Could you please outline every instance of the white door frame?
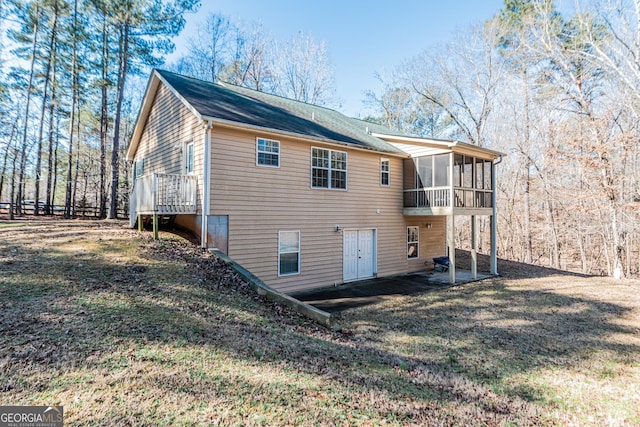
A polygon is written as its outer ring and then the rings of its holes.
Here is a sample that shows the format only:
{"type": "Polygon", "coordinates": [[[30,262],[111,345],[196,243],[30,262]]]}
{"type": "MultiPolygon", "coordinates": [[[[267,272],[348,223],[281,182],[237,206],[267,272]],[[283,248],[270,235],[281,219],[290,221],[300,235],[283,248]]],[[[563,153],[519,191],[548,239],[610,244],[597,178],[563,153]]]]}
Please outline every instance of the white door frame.
{"type": "Polygon", "coordinates": [[[353,228],[353,229],[343,229],[343,281],[346,282],[360,280],[375,277],[377,274],[377,228],[353,228]],[[362,241],[365,236],[363,232],[371,232],[371,252],[369,260],[370,269],[366,260],[361,262],[362,251],[367,249],[359,247],[365,243],[362,241]],[[356,233],[355,242],[350,242],[347,240],[353,237],[353,233],[356,233]],[[351,246],[355,243],[355,247],[351,246]]]}

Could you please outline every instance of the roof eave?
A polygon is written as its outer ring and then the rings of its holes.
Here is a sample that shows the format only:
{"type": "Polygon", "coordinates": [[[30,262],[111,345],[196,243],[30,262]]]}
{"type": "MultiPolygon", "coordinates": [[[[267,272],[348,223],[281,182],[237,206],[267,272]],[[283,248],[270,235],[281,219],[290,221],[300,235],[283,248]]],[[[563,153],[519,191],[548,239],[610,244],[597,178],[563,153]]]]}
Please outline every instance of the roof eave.
{"type": "Polygon", "coordinates": [[[408,157],[407,153],[382,150],[371,147],[354,145],[355,144],[342,141],[334,140],[291,132],[260,126],[232,121],[209,116],[202,116],[202,120],[210,121],[215,125],[231,129],[259,131],[267,135],[288,137],[308,142],[316,143],[320,143],[349,148],[362,151],[381,153],[390,156],[402,157],[403,158],[408,157]]]}
{"type": "Polygon", "coordinates": [[[507,155],[498,151],[459,141],[455,141],[432,138],[427,138],[391,135],[378,133],[372,133],[372,136],[385,140],[408,143],[416,143],[421,145],[425,145],[462,152],[476,153],[481,155],[490,156],[494,158],[503,157],[507,155]]]}

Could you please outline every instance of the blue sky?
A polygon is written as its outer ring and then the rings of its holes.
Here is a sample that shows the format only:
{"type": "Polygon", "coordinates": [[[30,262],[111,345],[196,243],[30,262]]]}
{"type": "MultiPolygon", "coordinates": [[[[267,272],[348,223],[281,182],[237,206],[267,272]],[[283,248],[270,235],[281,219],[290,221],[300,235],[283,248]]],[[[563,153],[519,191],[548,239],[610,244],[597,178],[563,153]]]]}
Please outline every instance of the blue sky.
{"type": "Polygon", "coordinates": [[[203,0],[199,13],[186,16],[187,24],[182,34],[175,40],[177,49],[168,61],[177,56],[186,45],[187,38],[193,35],[198,23],[205,21],[210,12],[223,14],[234,20],[238,19],[246,23],[261,22],[265,30],[273,34],[276,39],[285,41],[301,31],[310,35],[317,41],[324,40],[334,69],[337,95],[342,105],[338,110],[351,116],[366,115],[366,109],[362,103],[365,90],[379,90],[379,85],[374,76],[376,72],[389,72],[403,61],[439,44],[448,42],[454,32],[485,21],[497,13],[503,5],[503,0],[323,0],[203,0]]]}

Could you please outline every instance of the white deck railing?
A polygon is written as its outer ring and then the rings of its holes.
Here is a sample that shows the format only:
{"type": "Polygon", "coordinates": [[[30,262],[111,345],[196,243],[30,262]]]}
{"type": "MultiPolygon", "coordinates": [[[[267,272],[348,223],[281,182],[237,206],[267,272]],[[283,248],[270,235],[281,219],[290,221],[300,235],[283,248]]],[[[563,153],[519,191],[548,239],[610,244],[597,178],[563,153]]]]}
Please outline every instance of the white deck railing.
{"type": "Polygon", "coordinates": [[[404,207],[450,207],[450,187],[434,187],[432,188],[426,188],[406,190],[404,192],[404,207]]]}
{"type": "Polygon", "coordinates": [[[133,190],[130,196],[130,218],[135,219],[136,215],[141,214],[175,215],[178,214],[196,214],[196,201],[197,177],[190,175],[181,175],[161,174],[155,173],[142,176],[136,179],[133,190]]]}
{"type": "MultiPolygon", "coordinates": [[[[450,197],[451,191],[451,187],[434,187],[430,188],[425,188],[404,190],[404,208],[419,208],[426,207],[430,208],[451,207],[451,202],[450,197]]],[[[468,188],[454,187],[454,208],[492,208],[492,191],[468,188]]]]}

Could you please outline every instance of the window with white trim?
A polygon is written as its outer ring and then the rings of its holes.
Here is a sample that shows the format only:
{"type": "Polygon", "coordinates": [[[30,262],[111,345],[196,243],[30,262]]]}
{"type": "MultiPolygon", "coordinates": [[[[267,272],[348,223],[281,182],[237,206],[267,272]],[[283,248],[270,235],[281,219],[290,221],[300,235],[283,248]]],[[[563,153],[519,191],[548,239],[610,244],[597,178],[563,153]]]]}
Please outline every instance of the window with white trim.
{"type": "Polygon", "coordinates": [[[278,275],[281,276],[299,274],[300,272],[300,231],[279,231],[278,254],[278,275]]]}
{"type": "Polygon", "coordinates": [[[381,159],[380,164],[380,185],[383,186],[390,186],[390,161],[387,159],[381,159]]]}
{"type": "Polygon", "coordinates": [[[260,166],[275,167],[277,168],[280,167],[280,141],[269,140],[261,138],[256,138],[256,165],[260,166]]]}
{"type": "Polygon", "coordinates": [[[144,175],[144,158],[142,158],[138,160],[135,160],[133,168],[133,178],[134,184],[136,179],[144,175]]]}
{"type": "Polygon", "coordinates": [[[184,160],[185,168],[185,173],[190,174],[194,173],[194,143],[192,142],[188,142],[185,146],[185,156],[184,160]]]}
{"type": "Polygon", "coordinates": [[[419,258],[419,226],[411,226],[407,228],[407,258],[410,259],[419,258]]]}
{"type": "Polygon", "coordinates": [[[311,177],[312,188],[338,189],[347,190],[347,152],[316,148],[312,148],[311,177]]]}

